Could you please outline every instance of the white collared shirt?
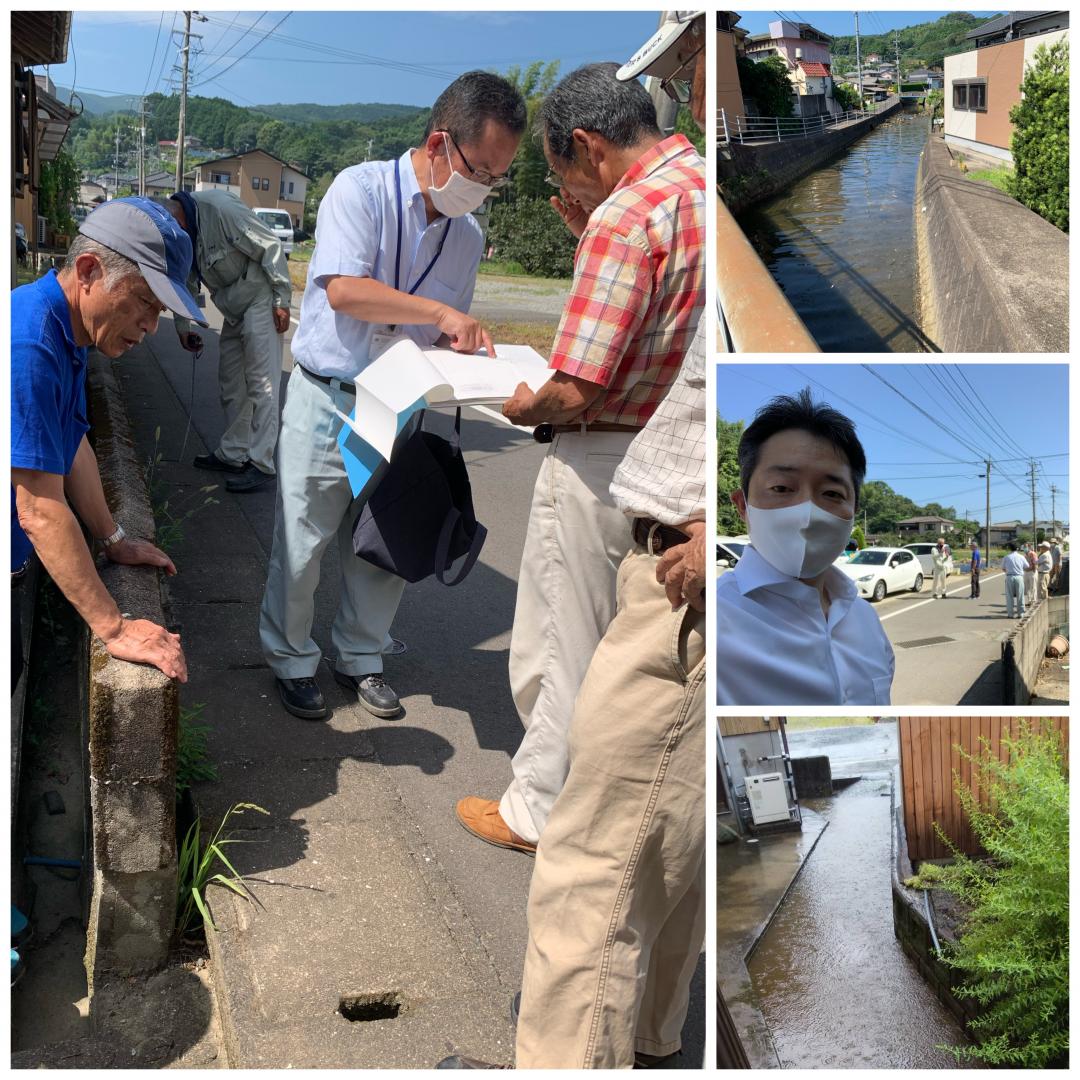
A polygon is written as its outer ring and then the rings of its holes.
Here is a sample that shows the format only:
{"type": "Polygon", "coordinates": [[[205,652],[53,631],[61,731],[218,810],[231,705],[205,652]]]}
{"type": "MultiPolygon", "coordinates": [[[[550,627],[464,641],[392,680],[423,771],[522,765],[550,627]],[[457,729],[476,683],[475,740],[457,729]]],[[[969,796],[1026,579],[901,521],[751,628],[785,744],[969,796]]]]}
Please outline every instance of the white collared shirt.
{"type": "MultiPolygon", "coordinates": [[[[379,326],[333,311],[326,296],[325,285],[331,276],[369,277],[395,288],[398,218],[394,160],[360,164],[341,171],[329,187],[318,211],[315,247],[310,261],[297,330],[290,346],[294,359],[316,374],[352,381],[369,364],[372,338],[379,326]]],[[[398,159],[402,216],[399,290],[407,293],[431,263],[448,228],[445,246],[415,294],[443,302],[461,312],[469,312],[484,236],[471,214],[451,220],[441,216],[429,224],[409,150],[398,159]]],[[[433,345],[441,333],[435,325],[402,325],[398,329],[422,346],[433,345]]]]}
{"type": "Polygon", "coordinates": [[[871,604],[859,597],[855,584],[836,567],[829,567],[824,581],[831,605],[826,619],[817,589],[778,571],[749,545],[734,570],[718,579],[716,590],[717,705],[731,706],[889,705],[895,662],[892,647],[871,604]]]}

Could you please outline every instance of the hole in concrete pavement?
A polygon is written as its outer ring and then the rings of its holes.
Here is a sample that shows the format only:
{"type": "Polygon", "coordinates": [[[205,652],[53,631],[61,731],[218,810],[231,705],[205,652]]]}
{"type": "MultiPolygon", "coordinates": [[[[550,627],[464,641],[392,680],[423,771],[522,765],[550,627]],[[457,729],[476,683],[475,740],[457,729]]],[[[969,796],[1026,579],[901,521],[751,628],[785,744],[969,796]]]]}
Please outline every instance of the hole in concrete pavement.
{"type": "Polygon", "coordinates": [[[384,993],[351,995],[341,997],[338,1011],[349,1022],[367,1022],[391,1019],[408,1010],[407,1004],[396,991],[384,993]]]}

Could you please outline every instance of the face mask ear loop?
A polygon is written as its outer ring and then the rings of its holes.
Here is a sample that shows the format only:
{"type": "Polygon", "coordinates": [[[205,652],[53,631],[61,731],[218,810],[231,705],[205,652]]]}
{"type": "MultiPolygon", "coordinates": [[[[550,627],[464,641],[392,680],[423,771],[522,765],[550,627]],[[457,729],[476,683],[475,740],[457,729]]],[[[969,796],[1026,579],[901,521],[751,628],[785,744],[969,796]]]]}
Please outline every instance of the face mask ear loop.
{"type": "Polygon", "coordinates": [[[650,526],[647,538],[647,549],[650,554],[655,554],[654,537],[657,530],[661,527],[661,522],[655,521],[652,526],[650,526]]]}

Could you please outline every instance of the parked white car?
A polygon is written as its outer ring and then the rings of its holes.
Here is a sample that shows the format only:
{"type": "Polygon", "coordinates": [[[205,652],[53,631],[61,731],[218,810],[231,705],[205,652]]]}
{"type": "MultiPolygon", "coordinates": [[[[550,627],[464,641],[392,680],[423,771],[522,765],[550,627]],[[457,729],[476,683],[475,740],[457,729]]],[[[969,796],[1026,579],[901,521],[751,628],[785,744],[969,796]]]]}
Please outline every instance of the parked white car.
{"type": "Polygon", "coordinates": [[[718,536],[716,538],[716,563],[718,576],[734,568],[742,556],[744,549],[749,543],[749,537],[745,535],[740,537],[718,536]]]}
{"type": "MultiPolygon", "coordinates": [[[[932,578],[934,569],[933,562],[933,555],[936,549],[936,542],[934,543],[913,543],[905,545],[903,549],[913,552],[920,562],[924,576],[932,578]]],[[[955,572],[954,560],[950,557],[948,568],[949,576],[955,572]]]]}
{"type": "Polygon", "coordinates": [[[920,562],[916,555],[905,548],[888,548],[875,547],[864,549],[856,553],[848,562],[836,565],[838,569],[854,581],[861,596],[880,602],[890,593],[908,590],[918,593],[923,588],[924,576],[920,562]]]}
{"type": "Polygon", "coordinates": [[[252,211],[265,225],[271,229],[281,242],[287,258],[292,253],[294,241],[294,230],[290,216],[286,211],[270,208],[255,207],[252,211]]]}

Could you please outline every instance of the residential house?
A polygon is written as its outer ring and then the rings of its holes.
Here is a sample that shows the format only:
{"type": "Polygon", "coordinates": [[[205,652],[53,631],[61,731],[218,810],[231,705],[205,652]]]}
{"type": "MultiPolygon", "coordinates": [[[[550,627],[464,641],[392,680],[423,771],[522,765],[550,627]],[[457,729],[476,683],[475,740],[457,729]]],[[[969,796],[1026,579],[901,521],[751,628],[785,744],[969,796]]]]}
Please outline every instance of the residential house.
{"type": "Polygon", "coordinates": [[[1068,40],[1069,15],[1068,11],[1014,11],[983,24],[965,35],[971,46],[969,51],[946,57],[944,65],[944,135],[947,143],[1011,162],[1012,125],[1008,114],[1021,100],[1020,89],[1026,70],[1039,46],[1068,40]]]}
{"type": "Polygon", "coordinates": [[[302,226],[307,187],[311,179],[305,173],[263,150],[258,149],[201,163],[192,169],[193,190],[221,189],[231,191],[251,208],[261,207],[279,209],[288,212],[297,229],[302,226]]]}
{"type": "Polygon", "coordinates": [[[768,829],[801,827],[801,819],[795,791],[783,718],[744,717],[720,717],[718,721],[717,737],[718,759],[718,821],[743,834],[768,829]]]}
{"type": "MultiPolygon", "coordinates": [[[[57,99],[54,86],[47,76],[35,76],[32,67],[66,63],[72,16],[70,11],[15,11],[11,12],[11,60],[12,178],[11,185],[13,221],[23,225],[31,251],[48,243],[44,220],[37,214],[41,164],[55,159],[63,144],[70,125],[77,113],[57,99]]],[[[14,280],[14,243],[12,239],[11,254],[14,280]]]]}
{"type": "Polygon", "coordinates": [[[144,180],[145,192],[148,197],[170,196],[176,191],[175,182],[175,173],[162,171],[148,174],[144,180]]]}
{"type": "Polygon", "coordinates": [[[108,191],[104,184],[98,182],[88,178],[81,181],[78,201],[81,206],[91,208],[107,201],[108,191]]]}
{"type": "MultiPolygon", "coordinates": [[[[1017,541],[1018,537],[1022,535],[1030,538],[1032,534],[1031,522],[1023,522],[1019,520],[1010,520],[991,524],[990,529],[989,544],[994,545],[1001,545],[1017,541]]],[[[1061,520],[1051,521],[1044,519],[1036,519],[1036,530],[1042,532],[1045,536],[1056,535],[1063,536],[1068,533],[1069,525],[1061,520]]]]}
{"type": "Polygon", "coordinates": [[[950,533],[954,531],[955,526],[953,521],[939,516],[917,516],[896,522],[897,531],[902,535],[920,535],[927,534],[940,535],[950,533]]]}
{"type": "Polygon", "coordinates": [[[731,11],[717,11],[716,53],[717,61],[717,113],[723,112],[728,117],[740,117],[746,114],[738,72],[737,60],[748,32],[736,25],[740,18],[738,13],[731,11]]]}
{"type": "Polygon", "coordinates": [[[746,55],[752,60],[759,61],[776,55],[787,63],[794,99],[794,116],[807,116],[835,114],[843,110],[834,100],[830,45],[833,39],[809,24],[782,19],[769,23],[769,33],[749,36],[745,42],[746,55]]]}

